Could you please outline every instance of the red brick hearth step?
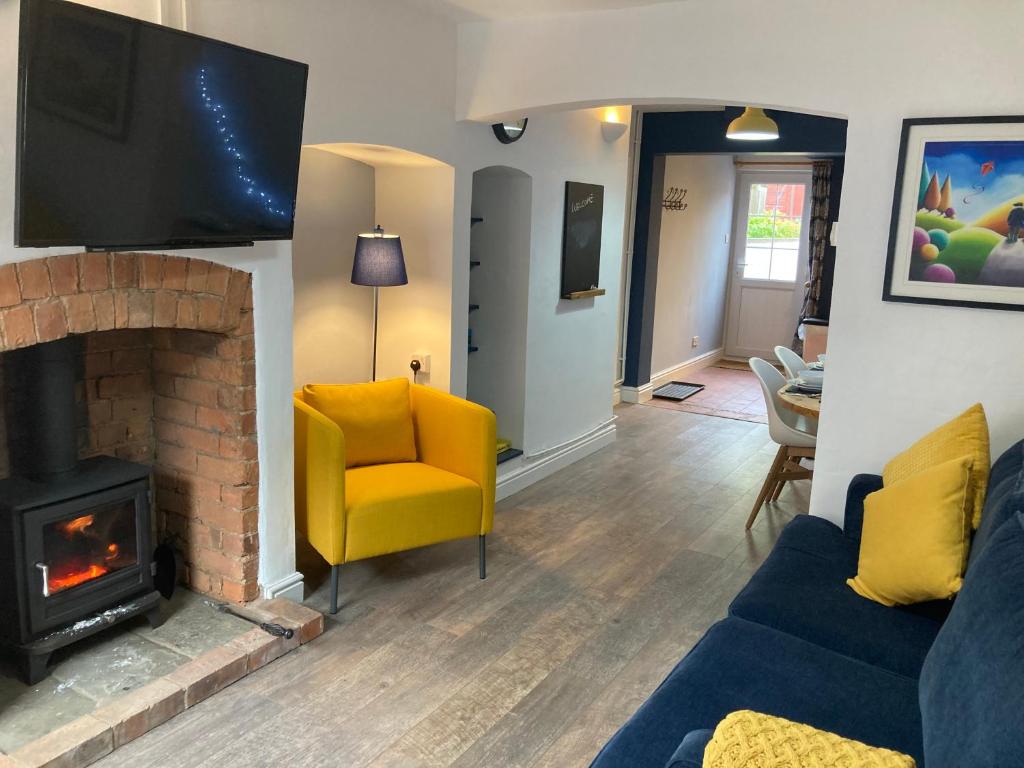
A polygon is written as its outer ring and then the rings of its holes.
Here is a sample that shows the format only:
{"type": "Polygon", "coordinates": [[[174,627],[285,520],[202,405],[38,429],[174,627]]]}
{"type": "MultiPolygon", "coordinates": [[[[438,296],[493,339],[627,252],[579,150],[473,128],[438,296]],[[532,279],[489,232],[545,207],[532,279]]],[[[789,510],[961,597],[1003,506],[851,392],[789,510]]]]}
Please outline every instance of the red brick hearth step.
{"type": "Polygon", "coordinates": [[[224,645],[206,652],[156,681],[126,694],[26,745],[9,755],[0,754],[0,768],[82,768],[107,755],[299,646],[318,637],[324,630],[324,616],[316,611],[287,599],[257,600],[238,610],[254,620],[279,624],[295,630],[291,639],[273,636],[256,627],[224,645]]]}

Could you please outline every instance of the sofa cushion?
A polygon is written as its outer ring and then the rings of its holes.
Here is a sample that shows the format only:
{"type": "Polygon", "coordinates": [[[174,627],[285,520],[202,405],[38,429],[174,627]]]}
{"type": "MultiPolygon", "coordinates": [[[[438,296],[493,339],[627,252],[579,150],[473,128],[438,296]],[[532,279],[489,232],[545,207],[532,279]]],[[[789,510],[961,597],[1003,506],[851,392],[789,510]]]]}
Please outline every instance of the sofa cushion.
{"type": "Polygon", "coordinates": [[[359,384],[307,384],[303,390],[304,400],[312,407],[338,424],[344,434],[346,467],[416,461],[417,457],[408,381],[404,377],[385,381],[359,384]]]}
{"type": "Polygon", "coordinates": [[[345,544],[345,560],[350,561],[480,534],[482,511],[482,490],[479,485],[459,475],[418,462],[408,462],[361,467],[347,470],[345,478],[346,527],[345,544]]]}
{"type": "Polygon", "coordinates": [[[920,761],[921,743],[916,681],[835,653],[776,630],[736,618],[728,618],[714,625],[604,748],[592,764],[597,768],[663,768],[690,731],[712,728],[733,710],[750,709],[794,720],[856,740],[909,754],[920,761]]]}
{"type": "Polygon", "coordinates": [[[922,714],[924,746],[927,768],[997,768],[1021,764],[1024,757],[1024,589],[1024,514],[1018,513],[994,533],[965,579],[963,589],[927,657],[920,680],[920,705],[922,714]]]}
{"type": "Polygon", "coordinates": [[[970,471],[973,460],[968,456],[935,465],[868,496],[866,500],[857,574],[846,582],[857,594],[886,606],[917,604],[926,601],[952,598],[960,589],[968,555],[971,525],[970,494],[970,471]]]}
{"type": "Polygon", "coordinates": [[[740,710],[730,714],[717,725],[712,738],[706,747],[702,768],[853,768],[915,768],[914,760],[910,756],[857,741],[787,719],[748,710],[740,710]]]}
{"type": "Polygon", "coordinates": [[[994,464],[989,476],[989,488],[981,524],[975,533],[971,546],[968,568],[977,560],[990,536],[1008,520],[1020,511],[1024,511],[1024,439],[1006,450],[994,464]]]}
{"type": "Polygon", "coordinates": [[[858,595],[845,584],[846,580],[856,572],[857,546],[836,526],[821,518],[802,516],[794,519],[783,531],[776,546],[762,565],[730,605],[729,614],[783,631],[841,654],[914,678],[918,676],[925,657],[949,608],[949,601],[921,604],[916,606],[888,608],[858,595]]]}
{"type": "Polygon", "coordinates": [[[883,469],[884,485],[889,486],[940,463],[964,456],[970,456],[973,460],[971,469],[972,499],[972,529],[978,529],[982,516],[991,462],[990,457],[988,424],[983,407],[979,402],[957,417],[942,425],[920,439],[912,446],[888,462],[883,469]]]}

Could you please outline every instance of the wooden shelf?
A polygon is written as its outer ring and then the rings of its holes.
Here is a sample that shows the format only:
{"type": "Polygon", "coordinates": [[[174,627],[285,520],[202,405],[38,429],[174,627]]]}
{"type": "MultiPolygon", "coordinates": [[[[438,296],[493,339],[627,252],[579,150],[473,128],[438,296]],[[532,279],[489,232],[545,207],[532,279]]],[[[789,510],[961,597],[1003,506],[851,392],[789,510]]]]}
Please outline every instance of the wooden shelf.
{"type": "Polygon", "coordinates": [[[602,296],[606,294],[606,290],[599,288],[587,290],[571,292],[562,296],[563,299],[574,300],[599,296],[602,296]]]}

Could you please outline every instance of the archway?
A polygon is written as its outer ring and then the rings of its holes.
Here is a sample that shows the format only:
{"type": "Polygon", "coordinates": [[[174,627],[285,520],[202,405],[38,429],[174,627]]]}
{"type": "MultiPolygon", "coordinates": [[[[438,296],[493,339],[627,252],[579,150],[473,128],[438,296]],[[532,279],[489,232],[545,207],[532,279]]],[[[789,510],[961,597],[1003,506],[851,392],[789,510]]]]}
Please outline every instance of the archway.
{"type": "MultiPolygon", "coordinates": [[[[524,444],[527,319],[529,300],[532,206],[532,178],[523,171],[504,166],[489,166],[473,173],[469,323],[468,398],[495,411],[497,416],[499,437],[508,440],[513,451],[521,450],[524,444]]],[[[505,457],[514,457],[514,453],[505,453],[505,457]]]]}

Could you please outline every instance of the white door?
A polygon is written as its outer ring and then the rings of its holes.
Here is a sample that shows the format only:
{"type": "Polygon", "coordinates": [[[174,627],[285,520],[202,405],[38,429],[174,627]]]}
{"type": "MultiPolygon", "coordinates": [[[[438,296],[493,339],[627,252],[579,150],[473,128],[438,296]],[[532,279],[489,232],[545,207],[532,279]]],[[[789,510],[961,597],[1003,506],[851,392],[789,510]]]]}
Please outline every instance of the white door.
{"type": "Polygon", "coordinates": [[[790,346],[803,300],[808,248],[808,229],[810,209],[811,171],[803,171],[741,171],[737,177],[737,203],[735,207],[732,264],[726,326],[725,350],[726,356],[739,358],[760,357],[774,361],[773,349],[777,345],[790,346]]]}

